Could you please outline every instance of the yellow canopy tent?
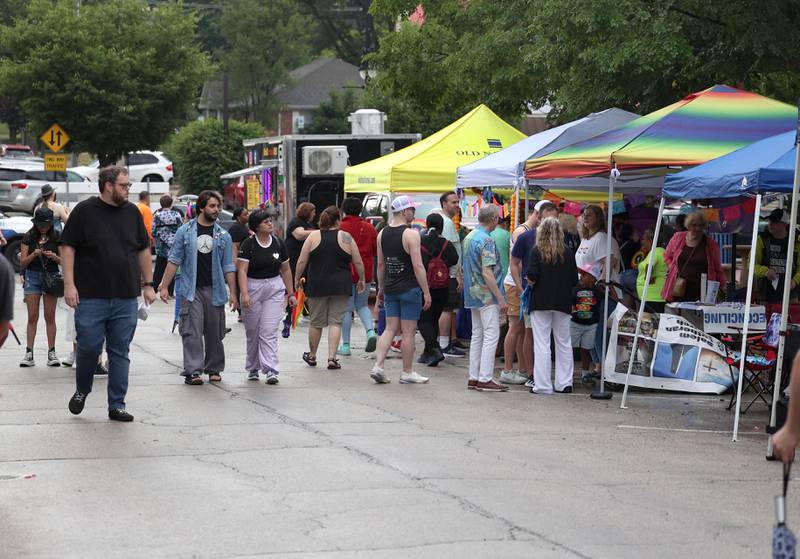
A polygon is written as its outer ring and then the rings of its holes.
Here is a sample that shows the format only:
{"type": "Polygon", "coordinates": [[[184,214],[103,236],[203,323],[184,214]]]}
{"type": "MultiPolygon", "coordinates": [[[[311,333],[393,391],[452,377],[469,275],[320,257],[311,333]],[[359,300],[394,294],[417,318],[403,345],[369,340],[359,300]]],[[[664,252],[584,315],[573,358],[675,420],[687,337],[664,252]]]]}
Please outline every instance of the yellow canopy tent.
{"type": "MultiPolygon", "coordinates": [[[[347,168],[345,172],[345,193],[384,193],[405,192],[441,193],[454,190],[456,183],[456,172],[459,167],[503,149],[525,138],[524,134],[508,124],[485,105],[481,104],[461,118],[439,131],[403,149],[365,163],[347,168]]],[[[563,191],[554,191],[555,195],[574,200],[593,201],[596,193],[563,191]]]]}
{"type": "Polygon", "coordinates": [[[348,168],[345,173],[345,193],[397,192],[415,192],[442,193],[455,189],[456,168],[500,150],[526,137],[523,133],[506,123],[485,105],[482,104],[443,129],[401,150],[362,164],[348,168]]]}

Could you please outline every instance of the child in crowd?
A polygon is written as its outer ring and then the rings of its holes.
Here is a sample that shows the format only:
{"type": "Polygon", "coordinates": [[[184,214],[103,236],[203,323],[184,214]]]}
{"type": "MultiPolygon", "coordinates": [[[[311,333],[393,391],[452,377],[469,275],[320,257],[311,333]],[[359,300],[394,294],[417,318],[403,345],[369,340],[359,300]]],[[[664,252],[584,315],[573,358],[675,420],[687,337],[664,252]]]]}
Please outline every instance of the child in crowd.
{"type": "Polygon", "coordinates": [[[593,386],[598,375],[592,372],[592,367],[590,351],[594,346],[595,335],[600,315],[599,303],[601,299],[595,286],[599,275],[599,269],[595,269],[592,265],[586,264],[578,268],[579,278],[579,284],[574,290],[574,298],[570,328],[571,328],[572,347],[580,348],[581,358],[581,380],[584,385],[593,386]]]}

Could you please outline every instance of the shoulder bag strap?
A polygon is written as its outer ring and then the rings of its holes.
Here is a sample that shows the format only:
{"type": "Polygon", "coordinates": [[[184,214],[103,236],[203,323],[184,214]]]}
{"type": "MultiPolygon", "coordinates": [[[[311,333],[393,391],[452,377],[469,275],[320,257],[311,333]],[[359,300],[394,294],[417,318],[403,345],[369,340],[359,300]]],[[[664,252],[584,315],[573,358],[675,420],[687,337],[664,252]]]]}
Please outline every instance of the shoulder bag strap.
{"type": "Polygon", "coordinates": [[[443,253],[447,246],[449,241],[446,239],[444,239],[444,242],[441,249],[440,249],[438,257],[440,257],[441,258],[443,253]]]}
{"type": "MultiPolygon", "coordinates": [[[[691,252],[689,257],[682,267],[679,271],[676,277],[682,277],[682,274],[691,259],[691,258],[695,252],[698,245],[696,245],[691,252]]],[[[683,249],[680,250],[679,256],[680,258],[680,255],[683,251],[683,249]]],[[[684,240],[684,245],[685,243],[685,238],[684,240]]]]}

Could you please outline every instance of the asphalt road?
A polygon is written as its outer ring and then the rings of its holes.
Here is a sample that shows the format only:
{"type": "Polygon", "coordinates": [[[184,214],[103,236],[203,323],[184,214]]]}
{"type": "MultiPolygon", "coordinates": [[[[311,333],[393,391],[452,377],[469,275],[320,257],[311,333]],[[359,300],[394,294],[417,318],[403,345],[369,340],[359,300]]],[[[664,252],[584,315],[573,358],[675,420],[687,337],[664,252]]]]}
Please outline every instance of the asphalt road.
{"type": "MultiPolygon", "coordinates": [[[[180,336],[171,333],[172,309],[158,302],[147,321],[141,322],[133,344],[128,408],[137,418],[128,425],[106,420],[105,379],[98,379],[82,416],[71,416],[66,407],[75,385],[72,369],[44,367],[45,347],[42,323],[35,369],[18,368],[24,350],[10,341],[0,352],[0,557],[315,557],[424,558],[521,557],[766,557],[770,549],[773,497],[780,490],[780,466],[764,461],[766,410],[757,406],[743,418],[740,441],[731,443],[732,414],[724,410],[727,397],[633,392],[627,410],[619,410],[619,395],[609,402],[590,401],[584,389],[570,395],[535,396],[520,387],[501,395],[466,390],[465,359],[452,359],[435,370],[419,370],[432,377],[429,385],[398,385],[399,362],[387,363],[394,382],[377,386],[367,376],[373,362],[362,354],[363,330],[355,323],[354,354],[339,372],[308,368],[300,359],[307,333],[302,327],[280,345],[282,379],[277,387],[245,380],[243,326],[231,319],[233,331],[226,340],[228,367],[220,384],[186,387],[179,376],[181,353],[180,336]]],[[[796,491],[790,498],[790,525],[800,507],[796,491]]],[[[23,332],[25,313],[18,293],[17,326],[23,332]]],[[[69,348],[59,333],[58,351],[65,356],[69,348]]]]}

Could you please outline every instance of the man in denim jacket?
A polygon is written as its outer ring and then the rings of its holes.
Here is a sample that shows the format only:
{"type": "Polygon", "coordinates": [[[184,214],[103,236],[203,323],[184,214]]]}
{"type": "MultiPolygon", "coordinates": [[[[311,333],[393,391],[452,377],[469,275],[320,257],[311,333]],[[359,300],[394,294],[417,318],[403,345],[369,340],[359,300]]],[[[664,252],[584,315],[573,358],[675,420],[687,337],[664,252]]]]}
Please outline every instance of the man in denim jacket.
{"type": "Polygon", "coordinates": [[[197,198],[197,216],[179,228],[168,257],[168,263],[159,287],[160,297],[164,302],[168,302],[168,288],[178,268],[182,269],[182,277],[176,296],[180,298],[179,330],[182,338],[184,366],[183,376],[186,384],[203,385],[202,374],[207,373],[211,382],[220,381],[225,362],[223,339],[225,335],[225,322],[224,309],[226,301],[235,309],[238,305],[236,292],[235,269],[232,257],[232,238],[217,222],[222,202],[220,194],[206,189],[197,198]]]}

